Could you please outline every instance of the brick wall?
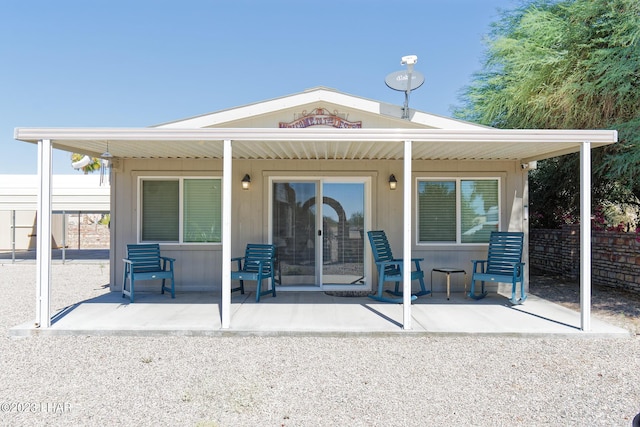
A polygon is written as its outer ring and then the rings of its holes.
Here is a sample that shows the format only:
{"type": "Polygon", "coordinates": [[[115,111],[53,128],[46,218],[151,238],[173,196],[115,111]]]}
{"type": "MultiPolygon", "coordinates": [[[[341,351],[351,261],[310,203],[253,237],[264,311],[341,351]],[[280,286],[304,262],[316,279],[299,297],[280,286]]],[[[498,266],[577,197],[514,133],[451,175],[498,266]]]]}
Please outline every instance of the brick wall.
{"type": "MultiPolygon", "coordinates": [[[[640,294],[640,244],[636,239],[636,234],[597,230],[592,232],[592,280],[594,284],[633,291],[640,294]]],[[[573,280],[579,280],[580,254],[580,246],[579,225],[566,225],[561,229],[557,230],[535,229],[530,230],[529,239],[529,260],[531,268],[543,272],[548,272],[558,274],[573,280]]]]}
{"type": "Polygon", "coordinates": [[[109,249],[110,245],[110,231],[108,225],[98,223],[102,215],[93,215],[85,214],[80,216],[79,225],[77,215],[69,215],[67,227],[67,239],[66,243],[68,248],[73,249],[109,249]]]}

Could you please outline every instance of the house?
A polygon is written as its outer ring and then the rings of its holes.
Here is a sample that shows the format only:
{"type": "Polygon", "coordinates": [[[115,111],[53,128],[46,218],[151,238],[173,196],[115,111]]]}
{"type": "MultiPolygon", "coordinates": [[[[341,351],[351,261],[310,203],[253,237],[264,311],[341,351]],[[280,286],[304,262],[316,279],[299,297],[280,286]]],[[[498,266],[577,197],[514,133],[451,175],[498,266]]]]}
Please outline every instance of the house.
{"type": "MultiPolygon", "coordinates": [[[[528,202],[527,173],[537,160],[580,151],[583,219],[590,217],[590,149],[617,142],[617,131],[589,130],[499,130],[413,110],[405,120],[403,108],[321,87],[284,97],[145,128],[17,128],[14,138],[39,145],[41,186],[40,209],[50,211],[50,153],[52,148],[111,158],[111,288],[120,290],[126,243],[160,242],[164,253],[175,258],[177,291],[221,290],[222,328],[229,328],[231,257],[241,254],[247,242],[277,244],[283,278],[278,291],[370,291],[376,279],[365,231],[385,229],[397,254],[424,258],[424,270],[442,266],[469,268],[471,259],[485,257],[488,232],[492,230],[528,231],[528,202]]],[[[38,289],[41,295],[36,311],[41,328],[49,323],[47,255],[41,255],[38,289]]],[[[582,328],[589,330],[590,274],[583,274],[582,328]]],[[[409,292],[405,292],[403,328],[411,329],[409,292]]],[[[590,272],[588,255],[590,241],[583,242],[583,272],[590,272]]],[[[49,254],[48,242],[39,240],[39,254],[49,254]]],[[[45,235],[49,224],[44,214],[38,236],[45,235]]],[[[407,273],[403,284],[406,291],[412,287],[407,273]]],[[[589,233],[589,220],[584,221],[583,233],[589,233]]]]}

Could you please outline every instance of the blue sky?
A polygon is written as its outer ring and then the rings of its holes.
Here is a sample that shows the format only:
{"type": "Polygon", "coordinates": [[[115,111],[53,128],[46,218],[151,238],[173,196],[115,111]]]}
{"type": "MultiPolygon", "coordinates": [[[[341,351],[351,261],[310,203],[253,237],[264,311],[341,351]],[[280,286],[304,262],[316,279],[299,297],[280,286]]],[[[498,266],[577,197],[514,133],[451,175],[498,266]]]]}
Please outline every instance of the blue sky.
{"type": "MultiPolygon", "coordinates": [[[[296,93],[321,85],[354,95],[403,105],[404,93],[391,90],[384,84],[385,75],[402,69],[400,57],[412,54],[419,56],[415,68],[425,76],[425,84],[412,93],[409,107],[449,117],[462,88],[469,83],[472,74],[480,69],[483,49],[482,39],[490,31],[490,23],[499,19],[499,9],[511,9],[519,3],[513,0],[407,0],[403,1],[359,0],[291,1],[119,0],[9,0],[0,3],[0,174],[37,173],[36,145],[13,140],[14,127],[143,127],[296,93]]],[[[54,155],[54,174],[73,174],[68,153],[56,151],[54,155]]]]}

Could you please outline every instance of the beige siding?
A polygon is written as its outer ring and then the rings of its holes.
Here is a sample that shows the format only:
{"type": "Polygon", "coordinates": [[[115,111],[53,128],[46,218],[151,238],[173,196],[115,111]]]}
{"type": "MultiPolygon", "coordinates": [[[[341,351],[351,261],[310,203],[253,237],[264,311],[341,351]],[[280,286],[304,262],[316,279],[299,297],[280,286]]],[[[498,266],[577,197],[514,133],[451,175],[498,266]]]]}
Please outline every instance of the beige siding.
{"type": "MultiPolygon", "coordinates": [[[[384,115],[385,111],[381,111],[382,114],[375,114],[362,111],[347,110],[344,106],[323,102],[314,102],[314,103],[303,106],[281,110],[257,116],[250,117],[222,123],[222,127],[253,128],[268,128],[277,127],[280,122],[288,123],[293,121],[295,117],[298,117],[303,111],[307,114],[318,108],[323,108],[332,113],[336,113],[341,116],[350,121],[362,121],[362,128],[387,128],[396,126],[404,128],[425,128],[425,125],[404,120],[392,115],[384,115]]],[[[219,125],[214,125],[211,127],[216,127],[219,125]]]]}
{"type": "MultiPolygon", "coordinates": [[[[233,162],[232,256],[240,256],[247,242],[268,242],[269,177],[371,176],[371,229],[385,229],[396,252],[401,249],[402,215],[402,161],[311,161],[239,160],[233,162]],[[241,178],[248,173],[251,177],[251,188],[246,192],[240,188],[241,178]],[[389,191],[388,178],[393,172],[400,182],[397,190],[389,191]]],[[[122,289],[122,260],[125,256],[125,244],[137,242],[137,205],[138,177],[146,176],[222,176],[222,162],[218,160],[123,160],[112,176],[112,221],[118,221],[112,241],[112,289],[122,289]]],[[[501,177],[502,203],[501,229],[526,230],[522,218],[523,190],[526,177],[516,162],[413,161],[414,180],[419,177],[464,177],[493,176],[501,177]]],[[[202,289],[221,289],[221,245],[163,245],[163,253],[176,258],[176,286],[178,291],[202,289]]],[[[431,269],[437,267],[463,267],[470,273],[470,260],[486,256],[486,246],[416,245],[414,240],[412,256],[425,258],[422,264],[428,282],[431,269]]],[[[435,291],[444,290],[444,280],[435,276],[435,291]]],[[[155,283],[146,287],[159,287],[155,283]]]]}

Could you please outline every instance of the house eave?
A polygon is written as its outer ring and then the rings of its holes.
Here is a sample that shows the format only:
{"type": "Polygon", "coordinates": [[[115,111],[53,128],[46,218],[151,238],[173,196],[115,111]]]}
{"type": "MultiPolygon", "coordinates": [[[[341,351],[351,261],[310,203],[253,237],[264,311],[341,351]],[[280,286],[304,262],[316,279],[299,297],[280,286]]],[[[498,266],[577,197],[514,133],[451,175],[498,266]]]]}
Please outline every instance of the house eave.
{"type": "Polygon", "coordinates": [[[98,156],[108,149],[115,158],[222,158],[222,141],[231,140],[238,149],[234,153],[235,158],[257,158],[370,159],[393,159],[402,158],[401,144],[405,141],[414,141],[414,158],[427,159],[471,160],[536,160],[578,151],[582,143],[589,142],[593,148],[615,143],[618,133],[614,130],[547,130],[457,129],[453,130],[437,129],[340,129],[315,127],[300,129],[261,128],[205,128],[189,129],[167,128],[15,128],[15,139],[35,144],[40,140],[50,140],[54,148],[98,156]],[[306,148],[303,155],[294,153],[288,148],[303,144],[306,148]]]}

